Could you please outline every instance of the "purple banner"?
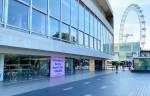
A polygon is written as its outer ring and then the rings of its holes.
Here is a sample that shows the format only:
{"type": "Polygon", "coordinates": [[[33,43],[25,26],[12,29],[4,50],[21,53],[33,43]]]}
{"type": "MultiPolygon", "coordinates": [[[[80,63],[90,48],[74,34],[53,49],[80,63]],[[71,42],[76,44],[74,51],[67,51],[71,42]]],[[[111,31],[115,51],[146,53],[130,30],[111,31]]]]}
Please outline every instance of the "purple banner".
{"type": "Polygon", "coordinates": [[[50,72],[51,70],[50,75],[50,77],[55,77],[64,76],[65,74],[65,58],[63,57],[51,57],[51,65],[50,72]]]}

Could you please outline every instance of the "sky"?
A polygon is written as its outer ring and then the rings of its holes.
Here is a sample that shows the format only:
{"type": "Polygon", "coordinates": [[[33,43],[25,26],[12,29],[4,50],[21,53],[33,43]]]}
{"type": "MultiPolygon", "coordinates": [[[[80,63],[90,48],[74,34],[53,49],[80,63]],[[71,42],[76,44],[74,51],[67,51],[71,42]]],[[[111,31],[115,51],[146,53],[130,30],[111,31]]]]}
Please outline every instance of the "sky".
{"type": "MultiPolygon", "coordinates": [[[[114,30],[115,38],[114,36],[115,43],[118,43],[119,41],[119,32],[121,20],[124,12],[128,6],[132,4],[136,4],[140,6],[146,23],[146,38],[145,43],[146,43],[144,47],[144,49],[150,50],[150,17],[149,19],[150,15],[150,10],[149,12],[150,6],[150,0],[108,0],[110,4],[113,11],[114,17],[114,30]]],[[[133,34],[133,36],[129,36],[127,39],[127,42],[138,42],[140,37],[140,25],[137,13],[135,12],[137,11],[131,10],[130,10],[127,17],[126,22],[125,20],[124,31],[126,33],[133,34]]]]}

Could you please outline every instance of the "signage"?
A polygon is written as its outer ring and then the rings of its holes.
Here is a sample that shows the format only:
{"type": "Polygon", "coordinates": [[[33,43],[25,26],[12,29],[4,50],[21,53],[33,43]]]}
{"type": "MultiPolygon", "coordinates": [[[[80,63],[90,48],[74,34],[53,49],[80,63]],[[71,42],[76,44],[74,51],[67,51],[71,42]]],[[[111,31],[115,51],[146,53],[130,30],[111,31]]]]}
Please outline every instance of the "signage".
{"type": "Polygon", "coordinates": [[[65,58],[63,57],[51,57],[51,65],[50,69],[51,73],[50,71],[50,77],[55,77],[64,76],[65,74],[65,58]]]}

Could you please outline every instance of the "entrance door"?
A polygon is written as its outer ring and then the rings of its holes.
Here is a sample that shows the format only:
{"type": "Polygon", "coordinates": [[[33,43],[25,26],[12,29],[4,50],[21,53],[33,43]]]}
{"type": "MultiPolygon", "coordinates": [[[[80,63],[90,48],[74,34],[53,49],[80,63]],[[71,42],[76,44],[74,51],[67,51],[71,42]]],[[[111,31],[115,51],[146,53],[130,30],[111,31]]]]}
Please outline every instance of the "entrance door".
{"type": "Polygon", "coordinates": [[[102,69],[102,60],[95,60],[95,71],[101,71],[102,69]]]}
{"type": "Polygon", "coordinates": [[[65,61],[65,75],[71,75],[75,73],[75,72],[74,59],[68,58],[66,58],[65,61]]]}

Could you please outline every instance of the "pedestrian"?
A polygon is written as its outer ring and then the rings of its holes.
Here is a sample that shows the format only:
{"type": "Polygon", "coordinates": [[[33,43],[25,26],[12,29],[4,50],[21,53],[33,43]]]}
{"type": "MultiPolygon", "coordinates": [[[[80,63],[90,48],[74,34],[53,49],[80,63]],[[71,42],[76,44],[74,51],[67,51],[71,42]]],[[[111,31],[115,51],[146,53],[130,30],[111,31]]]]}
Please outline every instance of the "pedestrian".
{"type": "Polygon", "coordinates": [[[116,73],[118,73],[118,63],[116,63],[116,73]]]}

